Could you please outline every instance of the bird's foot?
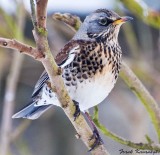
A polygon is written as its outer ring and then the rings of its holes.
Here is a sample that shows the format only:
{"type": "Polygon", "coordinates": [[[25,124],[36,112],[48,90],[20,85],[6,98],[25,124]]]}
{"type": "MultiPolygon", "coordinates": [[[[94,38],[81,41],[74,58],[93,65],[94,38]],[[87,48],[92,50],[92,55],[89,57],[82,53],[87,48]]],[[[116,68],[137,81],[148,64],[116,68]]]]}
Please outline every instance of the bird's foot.
{"type": "Polygon", "coordinates": [[[91,150],[90,148],[89,152],[93,150],[98,146],[103,144],[103,142],[102,138],[101,138],[99,133],[96,127],[94,127],[93,134],[89,140],[95,139],[95,141],[91,147],[91,150]]]}
{"type": "Polygon", "coordinates": [[[79,103],[74,100],[73,100],[75,107],[74,120],[75,121],[80,114],[80,112],[79,103]]]}

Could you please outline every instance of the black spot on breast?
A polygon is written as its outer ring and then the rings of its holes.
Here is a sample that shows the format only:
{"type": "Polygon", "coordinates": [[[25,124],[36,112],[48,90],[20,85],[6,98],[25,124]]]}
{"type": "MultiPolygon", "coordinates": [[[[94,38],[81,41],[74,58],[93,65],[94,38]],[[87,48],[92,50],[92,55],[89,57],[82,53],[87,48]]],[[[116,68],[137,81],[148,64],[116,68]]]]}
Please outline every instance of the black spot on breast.
{"type": "Polygon", "coordinates": [[[83,60],[82,63],[82,65],[85,65],[86,64],[86,60],[83,60]]]}
{"type": "Polygon", "coordinates": [[[115,67],[115,63],[112,64],[112,69],[116,68],[115,67]]]}
{"type": "Polygon", "coordinates": [[[92,65],[95,66],[97,64],[93,61],[92,60],[92,65]]]}
{"type": "Polygon", "coordinates": [[[66,81],[71,81],[71,77],[66,77],[66,81]]]}
{"type": "Polygon", "coordinates": [[[98,68],[98,66],[94,66],[95,72],[98,68]]]}
{"type": "Polygon", "coordinates": [[[88,66],[88,69],[91,70],[94,68],[92,66],[88,66]]]}
{"type": "Polygon", "coordinates": [[[81,62],[81,61],[80,57],[77,57],[77,62],[81,62]]]}
{"type": "Polygon", "coordinates": [[[70,86],[70,83],[65,83],[65,85],[70,86]]]}
{"type": "Polygon", "coordinates": [[[91,72],[88,71],[87,73],[90,77],[91,76],[91,72]]]}
{"type": "Polygon", "coordinates": [[[100,57],[103,55],[100,53],[97,55],[100,57]]]}
{"type": "Polygon", "coordinates": [[[82,76],[85,80],[86,79],[88,78],[86,74],[82,74],[82,76]]]}
{"type": "Polygon", "coordinates": [[[72,81],[71,84],[74,86],[76,86],[76,83],[72,81]]]}
{"type": "Polygon", "coordinates": [[[73,62],[73,69],[75,67],[79,67],[79,63],[77,62],[73,62]]]}
{"type": "MultiPolygon", "coordinates": [[[[69,76],[69,74],[67,73],[65,73],[65,76],[69,76]]],[[[63,76],[63,75],[62,74],[62,76],[63,76]]]]}
{"type": "Polygon", "coordinates": [[[80,74],[76,76],[78,77],[76,78],[81,79],[81,75],[80,74]]]}
{"type": "Polygon", "coordinates": [[[81,46],[81,50],[82,48],[84,51],[85,47],[86,46],[81,46]]]}
{"type": "Polygon", "coordinates": [[[87,52],[84,50],[81,51],[83,55],[84,54],[87,52]]]}
{"type": "Polygon", "coordinates": [[[86,61],[87,65],[91,65],[91,62],[87,59],[86,61]]]}
{"type": "Polygon", "coordinates": [[[77,71],[78,73],[82,71],[81,70],[80,68],[77,68],[77,71]]]}
{"type": "Polygon", "coordinates": [[[93,56],[90,56],[90,60],[93,60],[93,56]]]}
{"type": "Polygon", "coordinates": [[[102,59],[100,59],[100,64],[102,64],[102,59]]]}
{"type": "Polygon", "coordinates": [[[81,58],[82,60],[86,58],[85,57],[84,55],[81,55],[81,58]]]}
{"type": "Polygon", "coordinates": [[[115,70],[113,68],[112,70],[112,74],[113,74],[115,70]]]}
{"type": "Polygon", "coordinates": [[[109,46],[108,49],[109,58],[111,58],[111,48],[109,46]]]}

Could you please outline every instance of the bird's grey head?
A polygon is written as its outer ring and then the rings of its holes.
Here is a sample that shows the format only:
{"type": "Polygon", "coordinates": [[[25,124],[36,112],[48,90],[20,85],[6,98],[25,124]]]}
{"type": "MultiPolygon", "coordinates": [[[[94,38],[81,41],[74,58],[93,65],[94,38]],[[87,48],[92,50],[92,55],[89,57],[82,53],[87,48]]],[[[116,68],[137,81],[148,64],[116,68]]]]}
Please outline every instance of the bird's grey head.
{"type": "Polygon", "coordinates": [[[120,26],[127,21],[133,19],[130,17],[121,17],[116,13],[112,11],[104,9],[99,9],[97,10],[88,16],[86,18],[81,26],[79,30],[74,37],[74,39],[83,39],[87,40],[91,39],[93,40],[98,39],[102,39],[106,41],[117,41],[117,37],[119,32],[120,26]]]}

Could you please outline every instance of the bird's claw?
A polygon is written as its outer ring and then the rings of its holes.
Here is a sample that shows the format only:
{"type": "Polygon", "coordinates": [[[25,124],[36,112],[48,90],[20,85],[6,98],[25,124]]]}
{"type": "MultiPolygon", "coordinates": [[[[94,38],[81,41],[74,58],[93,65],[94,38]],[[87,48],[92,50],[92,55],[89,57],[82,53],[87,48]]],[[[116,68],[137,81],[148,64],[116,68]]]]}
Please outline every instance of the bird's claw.
{"type": "Polygon", "coordinates": [[[74,120],[75,121],[80,114],[80,112],[79,103],[73,100],[75,107],[74,120]]]}
{"type": "Polygon", "coordinates": [[[98,146],[103,144],[103,140],[101,138],[97,129],[95,128],[94,127],[93,134],[89,140],[95,139],[95,141],[91,147],[91,149],[89,149],[89,152],[93,150],[98,146]]]}

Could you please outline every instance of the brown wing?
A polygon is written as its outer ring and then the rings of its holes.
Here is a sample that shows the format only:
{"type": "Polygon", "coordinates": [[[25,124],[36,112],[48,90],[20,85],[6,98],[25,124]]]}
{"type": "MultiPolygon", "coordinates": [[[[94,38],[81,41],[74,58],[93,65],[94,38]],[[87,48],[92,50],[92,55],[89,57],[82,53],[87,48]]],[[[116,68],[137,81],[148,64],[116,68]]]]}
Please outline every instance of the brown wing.
{"type": "Polygon", "coordinates": [[[58,65],[59,66],[63,65],[68,59],[70,53],[72,49],[74,49],[77,45],[78,47],[78,42],[74,40],[72,41],[69,42],[69,43],[65,45],[63,49],[62,49],[60,53],[58,53],[55,59],[55,60],[58,65]]]}
{"type": "MultiPolygon", "coordinates": [[[[70,42],[64,46],[64,47],[61,51],[56,57],[56,59],[55,59],[58,65],[60,66],[64,64],[68,59],[69,55],[69,53],[74,47],[78,46],[77,42],[76,41],[72,41],[70,42]]],[[[39,93],[40,92],[42,87],[43,87],[47,80],[48,82],[49,78],[49,77],[46,71],[44,71],[37,82],[35,86],[34,90],[32,94],[32,98],[36,97],[39,93]]]]}

